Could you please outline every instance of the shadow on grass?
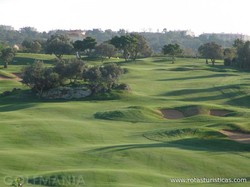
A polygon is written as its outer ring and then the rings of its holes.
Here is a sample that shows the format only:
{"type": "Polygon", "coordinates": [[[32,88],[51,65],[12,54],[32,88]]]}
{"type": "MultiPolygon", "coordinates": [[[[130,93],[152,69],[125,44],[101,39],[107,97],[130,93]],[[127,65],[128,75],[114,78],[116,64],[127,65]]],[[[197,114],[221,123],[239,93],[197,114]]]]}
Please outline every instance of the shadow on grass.
{"type": "Polygon", "coordinates": [[[2,112],[6,112],[20,110],[33,107],[34,106],[39,102],[29,90],[18,90],[17,93],[10,93],[9,95],[5,96],[0,94],[0,113],[2,112]]]}
{"type": "Polygon", "coordinates": [[[178,78],[162,79],[156,80],[159,81],[168,81],[183,80],[189,80],[196,79],[211,78],[223,77],[232,76],[237,76],[239,75],[231,74],[215,74],[211,75],[201,76],[197,76],[193,77],[195,76],[184,77],[178,78]]]}
{"type": "MultiPolygon", "coordinates": [[[[14,61],[13,61],[12,65],[28,65],[33,64],[36,60],[37,59],[31,58],[19,57],[15,57],[14,61]]],[[[52,60],[40,60],[42,61],[46,64],[53,64],[55,63],[55,59],[50,59],[52,60]]],[[[39,60],[38,58],[37,60],[39,60]]]]}
{"type": "Polygon", "coordinates": [[[0,106],[0,113],[3,112],[8,112],[13,111],[20,110],[28,108],[30,108],[36,105],[35,103],[20,103],[16,104],[12,104],[0,106]]]}
{"type": "Polygon", "coordinates": [[[244,84],[240,84],[242,85],[229,85],[213,87],[208,88],[196,89],[185,89],[179,90],[163,93],[157,96],[182,96],[184,97],[179,100],[186,101],[198,101],[217,100],[227,98],[231,98],[231,100],[227,103],[232,105],[241,106],[250,106],[250,96],[242,97],[239,99],[233,99],[239,96],[245,95],[244,89],[241,87],[246,85],[244,84]],[[207,93],[207,96],[200,96],[201,93],[207,93]],[[213,92],[217,92],[217,94],[211,95],[208,94],[213,92]],[[191,97],[187,98],[188,96],[189,95],[194,95],[194,97],[191,97]]]}
{"type": "Polygon", "coordinates": [[[189,150],[198,151],[203,151],[224,152],[249,152],[250,150],[250,144],[244,144],[229,140],[225,139],[207,139],[193,138],[189,138],[187,139],[183,139],[172,141],[159,143],[143,144],[130,144],[111,146],[99,148],[92,150],[91,151],[91,152],[100,151],[112,152],[123,151],[134,149],[138,149],[157,148],[176,148],[189,150]]]}
{"type": "Polygon", "coordinates": [[[30,90],[21,90],[17,92],[19,93],[9,93],[11,94],[5,96],[0,94],[0,112],[12,111],[32,107],[40,103],[56,103],[77,102],[81,101],[84,102],[84,101],[95,102],[102,101],[117,100],[121,99],[123,95],[127,93],[126,91],[118,91],[120,90],[110,92],[97,94],[78,99],[47,99],[39,98],[35,93],[30,90]]]}
{"type": "Polygon", "coordinates": [[[167,62],[172,63],[172,59],[168,58],[160,58],[152,61],[155,62],[160,63],[167,62]]]}
{"type": "Polygon", "coordinates": [[[191,94],[209,93],[210,92],[220,91],[225,95],[228,97],[234,97],[243,94],[241,90],[241,86],[245,86],[243,84],[241,85],[231,85],[219,86],[207,88],[197,89],[185,89],[173,91],[164,93],[159,95],[160,96],[181,96],[191,94]],[[233,92],[230,90],[236,90],[233,92]],[[228,89],[230,92],[227,92],[228,89]]]}
{"type": "Polygon", "coordinates": [[[250,95],[248,95],[238,98],[232,99],[227,102],[227,104],[235,106],[248,107],[250,107],[250,95]]]}

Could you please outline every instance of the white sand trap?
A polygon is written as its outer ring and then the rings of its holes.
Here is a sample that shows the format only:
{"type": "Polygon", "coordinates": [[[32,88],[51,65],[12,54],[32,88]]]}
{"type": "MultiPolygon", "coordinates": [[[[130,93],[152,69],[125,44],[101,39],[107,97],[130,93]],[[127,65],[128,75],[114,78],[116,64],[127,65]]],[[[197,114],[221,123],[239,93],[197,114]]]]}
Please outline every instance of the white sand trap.
{"type": "Polygon", "coordinates": [[[225,130],[221,130],[220,132],[225,135],[232,140],[243,143],[250,143],[250,134],[246,134],[234,131],[225,130]]]}
{"type": "Polygon", "coordinates": [[[231,112],[227,110],[225,110],[211,109],[210,111],[210,115],[214,116],[218,116],[222,117],[228,114],[229,113],[231,112]]]}
{"type": "Polygon", "coordinates": [[[171,119],[180,119],[185,117],[182,112],[178,111],[179,110],[167,109],[162,109],[161,111],[164,117],[164,118],[171,119]]]}

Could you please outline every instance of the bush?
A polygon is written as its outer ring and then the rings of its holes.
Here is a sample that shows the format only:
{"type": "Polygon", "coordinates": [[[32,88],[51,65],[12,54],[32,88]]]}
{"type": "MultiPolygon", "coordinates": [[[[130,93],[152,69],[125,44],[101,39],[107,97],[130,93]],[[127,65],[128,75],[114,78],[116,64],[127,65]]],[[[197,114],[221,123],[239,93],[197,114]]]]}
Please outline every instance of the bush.
{"type": "Polygon", "coordinates": [[[124,83],[122,83],[117,85],[116,84],[115,89],[119,90],[122,90],[131,91],[131,89],[129,85],[124,83]]]}
{"type": "Polygon", "coordinates": [[[82,60],[76,59],[71,59],[67,61],[63,61],[63,60],[57,62],[54,68],[54,71],[59,74],[62,84],[66,79],[70,79],[70,82],[75,82],[82,79],[82,74],[85,68],[85,64],[82,60]]]}
{"type": "Polygon", "coordinates": [[[93,93],[104,92],[110,91],[114,86],[117,82],[119,78],[123,73],[123,72],[122,68],[121,68],[115,64],[107,64],[103,66],[97,66],[91,67],[86,69],[83,74],[83,78],[88,82],[93,93]]]}
{"type": "MultiPolygon", "coordinates": [[[[75,60],[71,60],[66,63],[65,61],[60,61],[53,67],[45,67],[42,61],[38,61],[31,65],[24,68],[22,73],[23,83],[30,87],[34,91],[41,97],[44,91],[46,91],[56,87],[65,85],[65,83],[69,78],[71,85],[73,80],[74,80],[73,84],[77,84],[76,80],[82,80],[87,81],[83,84],[86,84],[91,89],[92,93],[105,93],[116,87],[119,78],[123,73],[123,69],[118,66],[119,65],[113,64],[108,64],[101,66],[94,66],[87,68],[83,61],[77,59],[75,60]]],[[[130,88],[126,85],[120,85],[119,88],[122,89],[127,89],[130,88]]]]}
{"type": "Polygon", "coordinates": [[[54,88],[60,85],[60,78],[58,74],[59,73],[54,72],[53,69],[54,68],[45,68],[43,62],[39,61],[38,61],[34,63],[34,64],[23,69],[22,74],[22,82],[26,85],[30,87],[30,88],[41,96],[43,92],[52,88],[54,88]]]}

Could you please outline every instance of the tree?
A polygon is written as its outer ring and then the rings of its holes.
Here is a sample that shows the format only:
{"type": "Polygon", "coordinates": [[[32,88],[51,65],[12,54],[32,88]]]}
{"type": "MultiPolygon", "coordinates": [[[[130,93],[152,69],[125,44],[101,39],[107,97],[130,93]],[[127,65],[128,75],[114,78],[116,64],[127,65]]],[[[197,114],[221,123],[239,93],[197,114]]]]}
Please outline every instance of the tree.
{"type": "Polygon", "coordinates": [[[28,49],[32,48],[31,47],[31,45],[32,41],[27,39],[25,39],[21,44],[23,48],[28,49]]]}
{"type": "Polygon", "coordinates": [[[1,52],[3,48],[4,49],[5,48],[5,44],[1,42],[0,43],[0,50],[1,52]]]}
{"type": "Polygon", "coordinates": [[[81,53],[79,52],[83,51],[83,41],[79,40],[78,40],[74,42],[73,45],[74,49],[75,49],[77,54],[76,55],[77,58],[81,59],[81,53]]]}
{"type": "Polygon", "coordinates": [[[4,68],[8,68],[8,64],[12,61],[15,56],[15,50],[12,48],[8,47],[1,50],[1,55],[0,57],[4,63],[4,68]]]}
{"type": "Polygon", "coordinates": [[[36,41],[26,40],[28,39],[24,40],[22,43],[22,45],[25,49],[24,48],[24,52],[28,52],[37,53],[41,51],[42,47],[42,46],[39,41],[34,40],[36,41]]]}
{"type": "Polygon", "coordinates": [[[223,51],[224,57],[224,65],[228,66],[232,65],[233,59],[237,58],[236,57],[236,49],[234,48],[228,48],[224,49],[224,53],[223,51]]]}
{"type": "Polygon", "coordinates": [[[103,85],[102,74],[100,70],[100,67],[98,66],[88,67],[83,73],[83,77],[85,81],[86,80],[90,86],[90,90],[91,89],[93,93],[97,93],[101,91],[103,89],[103,85]]]}
{"type": "Polygon", "coordinates": [[[162,49],[162,52],[166,55],[170,55],[172,58],[172,63],[176,62],[175,61],[175,56],[180,55],[182,52],[182,50],[178,44],[167,44],[169,45],[164,45],[162,49]]]}
{"type": "Polygon", "coordinates": [[[238,38],[239,39],[234,40],[233,45],[233,47],[237,49],[241,47],[243,47],[244,43],[244,41],[243,40],[238,38]]]}
{"type": "Polygon", "coordinates": [[[243,45],[238,46],[237,50],[237,54],[238,58],[237,60],[239,64],[238,64],[240,68],[245,69],[250,69],[250,41],[247,41],[242,44],[243,45]]]}
{"type": "Polygon", "coordinates": [[[47,41],[45,52],[48,54],[55,54],[57,58],[61,59],[64,54],[71,54],[71,53],[73,49],[73,45],[70,43],[70,39],[64,35],[52,35],[47,41]]]}
{"type": "Polygon", "coordinates": [[[42,48],[42,45],[37,41],[33,41],[31,44],[31,52],[36,53],[40,52],[42,48]]]}
{"type": "Polygon", "coordinates": [[[206,59],[206,64],[208,64],[209,53],[208,55],[209,51],[208,53],[208,44],[203,44],[205,45],[201,45],[198,49],[198,51],[201,56],[206,59]]]}
{"type": "Polygon", "coordinates": [[[133,38],[134,46],[129,49],[130,53],[133,60],[137,60],[136,59],[138,55],[139,54],[140,54],[144,57],[146,57],[151,56],[152,52],[152,51],[147,42],[145,38],[141,35],[137,33],[132,33],[129,35],[133,38]]]}
{"type": "Polygon", "coordinates": [[[106,57],[110,58],[116,54],[116,47],[115,49],[114,45],[107,43],[103,43],[99,45],[96,48],[96,54],[100,56],[103,62],[104,58],[105,57],[106,57]]]}
{"type": "Polygon", "coordinates": [[[115,84],[117,84],[117,82],[119,78],[123,73],[123,69],[119,66],[116,64],[106,64],[105,66],[101,66],[100,69],[102,74],[102,78],[104,81],[104,83],[107,89],[110,90],[112,89],[115,84]]]}
{"type": "Polygon", "coordinates": [[[55,73],[56,72],[58,74],[61,81],[61,86],[68,78],[72,84],[72,80],[75,82],[82,79],[82,75],[83,71],[85,68],[85,64],[82,60],[78,59],[70,59],[68,60],[61,60],[57,62],[53,69],[55,73]]]}
{"type": "Polygon", "coordinates": [[[86,38],[81,41],[82,40],[79,40],[75,41],[73,45],[75,49],[79,52],[79,51],[81,52],[82,51],[88,56],[90,56],[92,52],[95,48],[97,43],[95,39],[91,37],[86,37],[86,38]]]}
{"type": "Polygon", "coordinates": [[[20,33],[26,37],[32,38],[31,37],[33,38],[36,37],[36,36],[38,33],[36,28],[32,27],[22,27],[24,28],[20,28],[20,33]]]}
{"type": "Polygon", "coordinates": [[[111,39],[110,42],[113,45],[119,50],[121,51],[126,62],[128,60],[130,56],[130,52],[134,51],[136,47],[137,41],[137,39],[129,35],[125,35],[123,36],[119,36],[121,37],[116,36],[111,39]]]}
{"type": "Polygon", "coordinates": [[[83,46],[84,50],[88,56],[89,56],[92,51],[93,50],[94,50],[97,43],[95,39],[91,37],[86,37],[83,41],[83,46]]]}
{"type": "Polygon", "coordinates": [[[71,83],[73,79],[74,81],[75,82],[80,79],[82,79],[82,74],[84,70],[85,66],[85,64],[82,60],[76,59],[73,59],[69,60],[67,65],[66,66],[67,73],[66,71],[65,76],[70,79],[70,81],[71,83]]]}
{"type": "Polygon", "coordinates": [[[122,68],[121,68],[115,64],[106,64],[108,65],[100,66],[95,66],[88,68],[83,72],[83,76],[85,80],[89,83],[90,87],[93,92],[94,93],[110,91],[117,82],[119,78],[123,73],[123,72],[122,68]]]}
{"type": "Polygon", "coordinates": [[[223,55],[223,50],[221,46],[213,42],[209,42],[211,43],[206,43],[202,45],[198,48],[199,53],[206,59],[206,63],[208,63],[207,59],[210,59],[212,63],[212,65],[214,65],[216,60],[217,59],[221,59],[223,55]]]}
{"type": "Polygon", "coordinates": [[[48,68],[44,66],[43,62],[39,61],[38,61],[33,64],[24,68],[22,72],[22,82],[26,85],[30,87],[34,92],[38,93],[39,97],[41,97],[44,91],[54,88],[60,85],[60,80],[59,76],[55,71],[54,73],[53,68],[48,68]]]}

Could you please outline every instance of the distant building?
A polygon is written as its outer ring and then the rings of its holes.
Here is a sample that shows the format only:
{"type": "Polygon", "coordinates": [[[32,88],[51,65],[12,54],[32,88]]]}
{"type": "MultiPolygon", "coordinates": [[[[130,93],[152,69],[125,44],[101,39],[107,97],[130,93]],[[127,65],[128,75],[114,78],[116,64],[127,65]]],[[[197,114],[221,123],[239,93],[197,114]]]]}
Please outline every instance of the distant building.
{"type": "Polygon", "coordinates": [[[71,40],[74,42],[74,41],[81,40],[85,39],[86,36],[84,31],[80,30],[70,30],[65,33],[70,39],[71,40]]]}
{"type": "Polygon", "coordinates": [[[185,30],[187,31],[184,31],[186,36],[188,36],[195,37],[195,33],[194,32],[190,30],[185,30]]]}
{"type": "Polygon", "coordinates": [[[20,48],[16,43],[14,46],[13,44],[13,48],[17,50],[17,51],[21,49],[20,48]]]}
{"type": "Polygon", "coordinates": [[[170,31],[168,32],[172,32],[180,34],[183,36],[188,36],[195,37],[195,33],[193,31],[189,30],[176,30],[174,31],[170,31]]]}

